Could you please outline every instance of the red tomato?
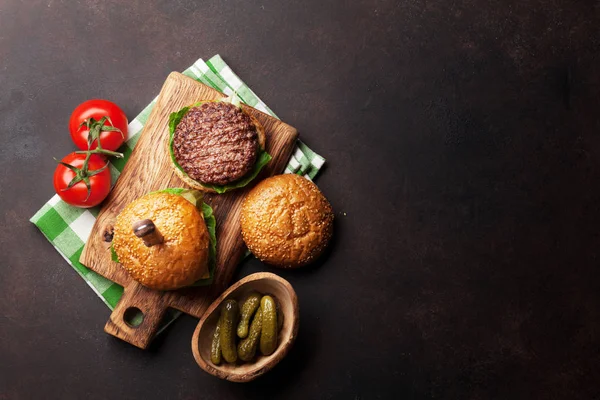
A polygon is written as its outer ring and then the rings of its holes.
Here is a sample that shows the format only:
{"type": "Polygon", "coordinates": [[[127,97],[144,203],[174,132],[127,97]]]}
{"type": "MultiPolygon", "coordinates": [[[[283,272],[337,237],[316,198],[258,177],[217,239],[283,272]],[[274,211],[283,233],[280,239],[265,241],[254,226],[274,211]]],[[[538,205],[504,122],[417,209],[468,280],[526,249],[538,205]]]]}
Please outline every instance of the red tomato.
{"type": "MultiPolygon", "coordinates": [[[[70,133],[73,141],[78,148],[82,150],[88,150],[88,136],[90,129],[86,126],[85,122],[92,118],[97,122],[104,117],[109,118],[102,124],[105,126],[112,127],[119,129],[121,131],[102,131],[100,134],[101,147],[106,150],[115,151],[122,145],[127,135],[128,122],[125,113],[115,104],[106,100],[88,100],[77,106],[70,117],[69,126],[70,133]]],[[[97,139],[90,145],[90,149],[95,149],[97,146],[97,139]]]]}
{"type": "Polygon", "coordinates": [[[54,174],[54,189],[61,199],[71,205],[84,208],[96,206],[104,200],[110,191],[111,187],[111,178],[109,170],[106,166],[107,162],[102,156],[92,154],[89,159],[87,167],[87,171],[83,168],[86,156],[85,154],[70,153],[61,160],[62,163],[69,164],[75,171],[60,163],[57,167],[54,174]],[[68,188],[69,184],[76,177],[81,180],[68,188]],[[89,183],[89,190],[85,183],[86,179],[89,183]]]}

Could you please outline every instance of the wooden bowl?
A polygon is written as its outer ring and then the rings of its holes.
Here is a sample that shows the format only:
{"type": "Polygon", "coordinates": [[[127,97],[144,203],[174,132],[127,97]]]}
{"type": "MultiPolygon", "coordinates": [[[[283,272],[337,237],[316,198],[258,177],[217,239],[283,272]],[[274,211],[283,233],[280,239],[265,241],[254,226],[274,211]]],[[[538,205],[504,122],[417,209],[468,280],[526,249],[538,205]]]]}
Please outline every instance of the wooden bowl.
{"type": "Polygon", "coordinates": [[[273,368],[288,352],[297,336],[299,324],[299,307],[296,293],[288,281],[272,273],[255,273],[244,278],[230,287],[217,299],[212,303],[200,320],[192,337],[192,349],[195,360],[202,369],[219,378],[235,382],[247,382],[254,379],[273,368]],[[257,349],[257,355],[253,361],[244,363],[239,361],[235,364],[229,364],[224,361],[219,365],[214,365],[210,360],[210,350],[214,330],[220,315],[220,305],[225,299],[243,300],[251,291],[257,291],[264,295],[268,294],[273,296],[278,304],[279,314],[283,316],[283,324],[279,332],[278,346],[274,353],[268,356],[263,356],[257,349]]]}

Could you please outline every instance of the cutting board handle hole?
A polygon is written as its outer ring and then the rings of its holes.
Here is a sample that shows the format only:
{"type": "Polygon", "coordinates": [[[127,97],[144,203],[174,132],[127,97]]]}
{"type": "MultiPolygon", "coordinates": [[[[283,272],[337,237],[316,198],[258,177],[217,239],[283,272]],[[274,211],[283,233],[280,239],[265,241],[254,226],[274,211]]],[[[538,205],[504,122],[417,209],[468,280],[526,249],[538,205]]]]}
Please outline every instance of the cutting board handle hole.
{"type": "Polygon", "coordinates": [[[130,307],[125,310],[123,315],[123,319],[126,324],[131,327],[135,328],[139,327],[142,323],[144,319],[144,314],[139,308],[135,307],[130,307]]]}

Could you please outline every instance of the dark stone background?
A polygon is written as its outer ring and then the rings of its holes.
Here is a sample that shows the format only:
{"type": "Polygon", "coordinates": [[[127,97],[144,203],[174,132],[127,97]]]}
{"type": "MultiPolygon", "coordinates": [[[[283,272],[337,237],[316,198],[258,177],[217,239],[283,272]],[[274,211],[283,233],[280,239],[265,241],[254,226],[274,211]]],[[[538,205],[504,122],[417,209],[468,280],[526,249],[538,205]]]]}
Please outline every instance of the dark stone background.
{"type": "MultiPolygon", "coordinates": [[[[555,0],[359,1],[34,1],[2,0],[0,4],[0,235],[2,253],[0,271],[0,399],[167,399],[289,398],[294,399],[600,399],[600,278],[598,262],[600,209],[599,3],[595,1],[555,0]],[[54,193],[51,180],[56,158],[73,150],[66,124],[71,111],[81,100],[106,97],[121,105],[132,118],[157,94],[169,71],[185,69],[199,57],[207,59],[218,52],[282,119],[298,128],[304,140],[329,160],[317,182],[336,210],[336,236],[330,253],[318,266],[298,271],[276,271],[293,283],[301,302],[301,327],[296,347],[278,367],[258,381],[243,385],[221,381],[200,371],[191,356],[190,339],[197,320],[182,317],[145,352],[105,335],[103,328],[110,312],[27,220],[54,193]]],[[[241,266],[236,278],[268,268],[253,260],[241,266]]]]}

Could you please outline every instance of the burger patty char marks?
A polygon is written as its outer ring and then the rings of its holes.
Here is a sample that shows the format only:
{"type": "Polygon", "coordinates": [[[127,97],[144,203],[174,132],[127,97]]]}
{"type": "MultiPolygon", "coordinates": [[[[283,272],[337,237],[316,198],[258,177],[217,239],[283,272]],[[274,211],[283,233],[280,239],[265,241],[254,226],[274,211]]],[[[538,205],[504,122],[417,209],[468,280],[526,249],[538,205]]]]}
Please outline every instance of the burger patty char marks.
{"type": "Polygon", "coordinates": [[[175,129],[173,141],[173,149],[176,160],[189,177],[202,183],[220,185],[225,185],[243,177],[251,170],[256,160],[258,151],[258,134],[250,116],[232,104],[224,102],[208,102],[196,107],[192,107],[185,115],[175,129]]]}

